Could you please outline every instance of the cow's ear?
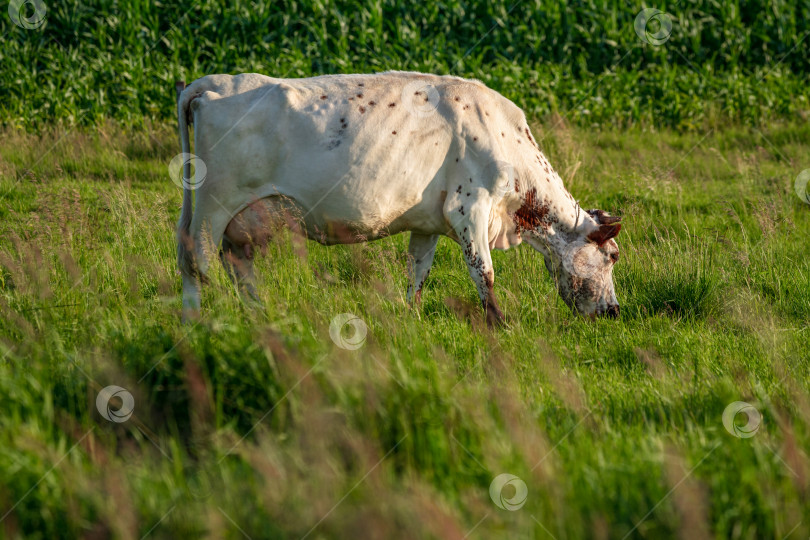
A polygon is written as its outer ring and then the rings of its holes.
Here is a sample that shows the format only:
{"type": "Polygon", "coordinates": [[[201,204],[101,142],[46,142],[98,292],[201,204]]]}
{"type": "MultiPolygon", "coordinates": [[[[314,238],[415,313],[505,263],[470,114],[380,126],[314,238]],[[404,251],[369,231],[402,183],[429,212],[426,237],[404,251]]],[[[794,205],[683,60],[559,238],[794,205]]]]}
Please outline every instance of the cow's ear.
{"type": "Polygon", "coordinates": [[[618,234],[621,229],[621,223],[615,223],[611,224],[606,224],[600,225],[598,229],[590,233],[587,237],[589,240],[599,245],[600,247],[618,234]]]}
{"type": "Polygon", "coordinates": [[[620,216],[610,216],[606,214],[604,214],[600,216],[600,224],[604,224],[611,225],[617,223],[618,223],[622,220],[620,216]]]}
{"type": "Polygon", "coordinates": [[[594,209],[587,211],[594,219],[599,225],[606,224],[612,224],[617,223],[621,221],[621,216],[612,216],[608,215],[605,211],[598,209],[594,209]]]}

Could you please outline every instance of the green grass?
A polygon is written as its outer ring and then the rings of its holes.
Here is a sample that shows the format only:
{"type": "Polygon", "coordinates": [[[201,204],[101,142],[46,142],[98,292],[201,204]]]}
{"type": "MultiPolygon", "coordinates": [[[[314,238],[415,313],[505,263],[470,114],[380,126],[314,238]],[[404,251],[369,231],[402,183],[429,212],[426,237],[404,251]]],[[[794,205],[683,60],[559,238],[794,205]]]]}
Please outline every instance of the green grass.
{"type": "Polygon", "coordinates": [[[17,27],[5,13],[0,18],[0,123],[37,132],[54,123],[93,125],[109,117],[130,124],[173,118],[174,81],[216,73],[258,72],[280,77],[300,77],[326,73],[375,72],[394,68],[475,77],[519,103],[534,118],[560,113],[581,126],[669,126],[686,132],[735,123],[765,123],[772,119],[807,119],[810,109],[807,39],[810,29],[810,4],[807,0],[726,2],[707,0],[664,2],[650,5],[613,0],[584,0],[570,4],[540,0],[515,0],[422,2],[338,0],[307,0],[270,2],[207,0],[188,2],[156,2],[145,0],[72,0],[48,3],[43,26],[30,30],[17,27]],[[655,7],[665,11],[673,26],[668,41],[658,46],[643,42],[634,31],[634,21],[643,7],[655,7]]]}
{"type": "Polygon", "coordinates": [[[65,134],[55,127],[38,136],[7,130],[0,141],[0,512],[0,537],[237,538],[313,538],[496,538],[669,537],[806,538],[810,530],[808,494],[810,283],[810,208],[793,193],[793,180],[808,164],[810,129],[806,124],[774,124],[768,129],[733,127],[700,135],[665,132],[586,130],[551,121],[533,130],[580,204],[624,215],[615,279],[623,318],[588,322],[572,315],[555,293],[540,256],[526,247],[494,254],[497,292],[510,327],[488,332],[458,247],[443,238],[418,311],[405,306],[407,235],[365,245],[326,247],[279,237],[257,261],[263,310],[243,306],[218,264],[214,266],[199,324],[182,326],[173,230],[182,197],[165,170],[177,147],[173,125],[149,124],[134,132],[109,124],[65,134]],[[526,505],[514,513],[497,508],[489,498],[489,483],[500,473],[516,474],[529,486],[526,505]],[[750,402],[763,414],[762,426],[753,438],[733,438],[722,425],[724,407],[737,400],[750,402]],[[109,384],[124,387],[135,397],[135,414],[125,423],[108,422],[96,410],[96,395],[109,384]],[[367,342],[355,352],[337,348],[329,337],[330,320],[349,311],[368,324],[367,342]]]}

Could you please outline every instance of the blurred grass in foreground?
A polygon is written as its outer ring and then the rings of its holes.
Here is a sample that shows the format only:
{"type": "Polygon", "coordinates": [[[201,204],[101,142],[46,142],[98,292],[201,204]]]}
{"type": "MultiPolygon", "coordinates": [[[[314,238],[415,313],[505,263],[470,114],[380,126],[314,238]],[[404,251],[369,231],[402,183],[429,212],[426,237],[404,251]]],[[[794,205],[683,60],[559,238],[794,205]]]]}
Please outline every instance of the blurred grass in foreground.
{"type": "Polygon", "coordinates": [[[111,124],[65,135],[55,128],[38,137],[7,130],[0,141],[0,481],[0,536],[33,538],[84,537],[154,538],[209,537],[296,538],[492,538],[505,535],[536,538],[621,537],[807,537],[808,498],[810,262],[810,209],[793,193],[793,179],[807,164],[810,130],[805,123],[713,131],[705,138],[668,132],[588,132],[556,120],[533,127],[538,140],[583,207],[601,207],[625,217],[615,281],[623,315],[619,321],[586,322],[573,316],[554,293],[540,256],[526,247],[495,254],[496,288],[511,327],[492,333],[486,330],[458,247],[443,238],[419,311],[404,305],[406,234],[367,245],[324,247],[281,236],[257,262],[265,310],[245,309],[217,263],[204,297],[204,318],[195,326],[182,326],[173,230],[182,195],[167,178],[166,165],[177,150],[173,125],[149,124],[134,133],[111,124]],[[759,408],[764,422],[753,438],[736,439],[722,427],[723,408],[740,399],[759,408]],[[489,498],[489,483],[500,473],[515,474],[529,486],[525,507],[513,513],[497,508],[489,498]],[[112,384],[128,389],[135,399],[135,414],[125,423],[108,422],[95,410],[98,390],[112,384]],[[330,320],[349,311],[368,324],[367,342],[357,352],[338,349],[329,338],[330,320]]]}

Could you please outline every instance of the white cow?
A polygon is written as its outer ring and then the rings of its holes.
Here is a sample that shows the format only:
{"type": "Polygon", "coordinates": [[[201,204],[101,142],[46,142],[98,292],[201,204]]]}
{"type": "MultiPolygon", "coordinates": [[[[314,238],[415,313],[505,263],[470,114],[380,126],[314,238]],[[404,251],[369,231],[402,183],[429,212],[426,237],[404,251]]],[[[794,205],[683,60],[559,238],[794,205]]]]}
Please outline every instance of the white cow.
{"type": "MultiPolygon", "coordinates": [[[[613,239],[621,228],[620,220],[601,211],[582,211],[534,141],[523,112],[509,100],[475,80],[407,72],[388,72],[379,74],[331,75],[300,79],[278,79],[256,74],[206,76],[193,82],[178,95],[178,116],[183,153],[190,153],[188,123],[194,124],[195,152],[207,168],[206,178],[198,186],[192,212],[192,189],[185,189],[178,229],[178,261],[183,281],[183,304],[185,317],[200,309],[199,282],[204,281],[209,262],[204,244],[222,245],[221,256],[229,273],[246,292],[253,294],[252,247],[265,243],[275,224],[284,218],[308,237],[325,245],[368,241],[410,230],[408,301],[419,300],[441,234],[460,244],[490,325],[504,320],[493,293],[494,275],[490,249],[507,249],[525,241],[541,253],[563,300],[576,311],[591,317],[598,315],[619,316],[611,269],[618,258],[618,247],[613,239]]],[[[187,164],[184,178],[192,176],[187,164]]]]}

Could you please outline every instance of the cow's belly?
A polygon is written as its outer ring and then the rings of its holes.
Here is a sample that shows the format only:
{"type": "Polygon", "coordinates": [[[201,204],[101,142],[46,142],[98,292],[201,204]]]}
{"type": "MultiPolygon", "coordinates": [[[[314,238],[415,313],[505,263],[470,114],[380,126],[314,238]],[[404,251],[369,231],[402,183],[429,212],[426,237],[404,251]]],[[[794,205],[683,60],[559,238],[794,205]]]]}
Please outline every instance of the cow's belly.
{"type": "Polygon", "coordinates": [[[407,200],[397,207],[388,206],[385,213],[370,211],[370,207],[361,207],[357,199],[343,192],[333,193],[321,200],[306,196],[299,198],[294,190],[253,200],[231,220],[224,235],[234,244],[263,244],[283,227],[290,228],[324,245],[347,244],[376,240],[407,231],[413,231],[425,234],[442,234],[446,225],[442,213],[443,193],[438,193],[434,196],[429,186],[423,193],[421,200],[407,200]]]}

